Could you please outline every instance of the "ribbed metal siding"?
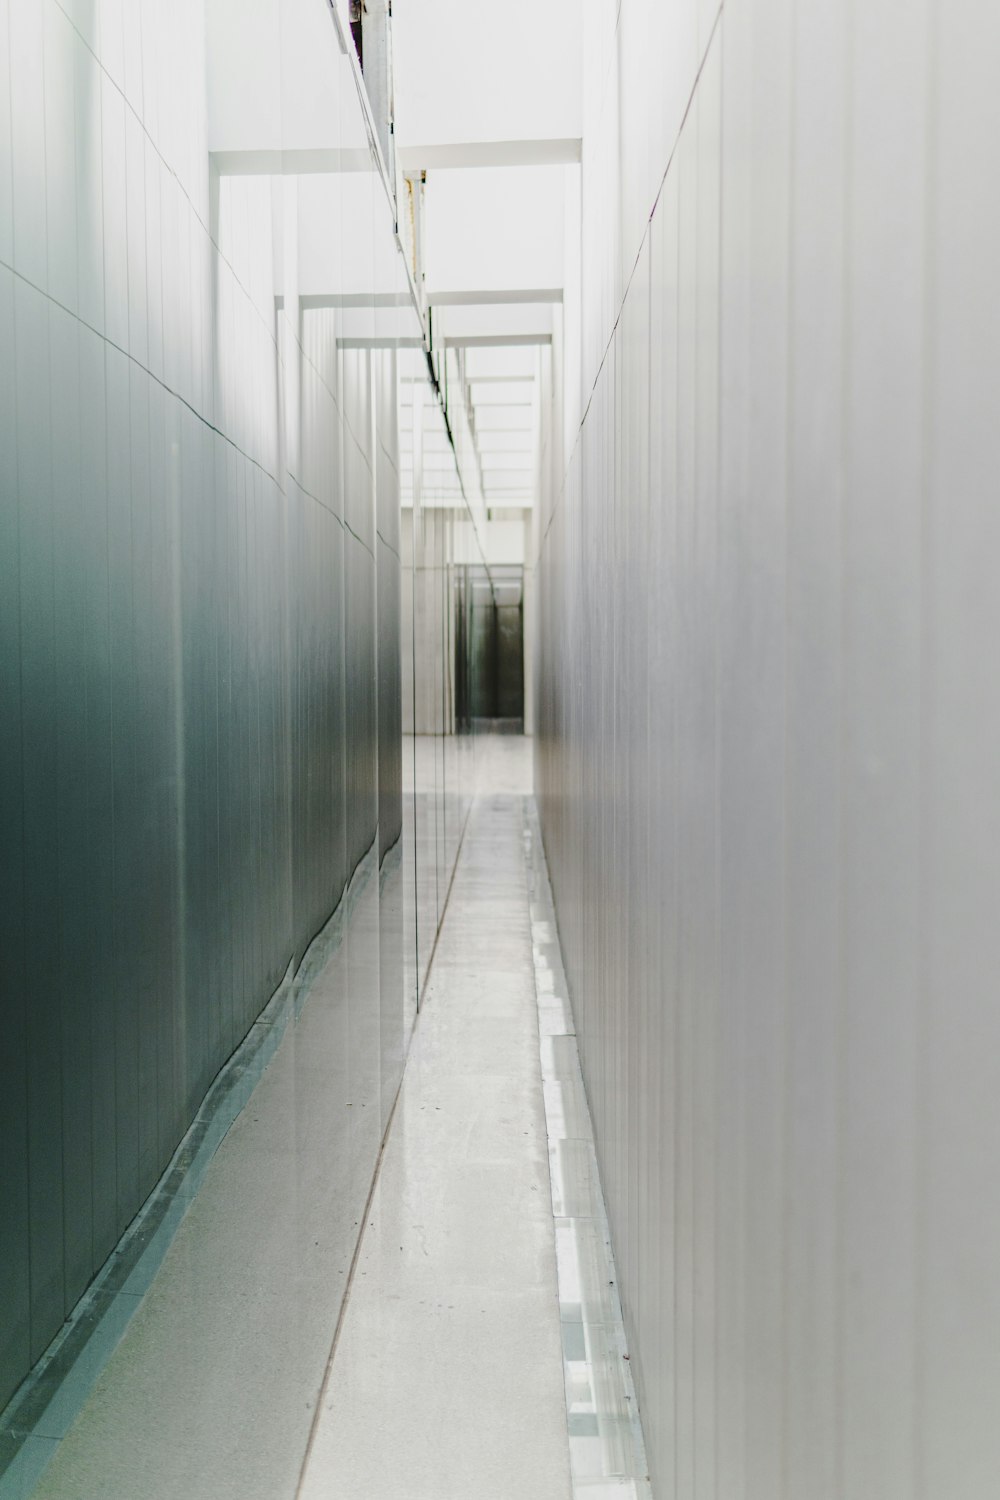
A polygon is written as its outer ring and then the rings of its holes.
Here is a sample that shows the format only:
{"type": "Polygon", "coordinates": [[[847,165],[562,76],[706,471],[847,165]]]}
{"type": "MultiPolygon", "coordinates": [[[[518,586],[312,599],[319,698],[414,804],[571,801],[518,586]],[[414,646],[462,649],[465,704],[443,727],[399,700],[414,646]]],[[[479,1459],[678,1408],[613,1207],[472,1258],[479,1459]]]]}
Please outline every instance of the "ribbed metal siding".
{"type": "MultiPolygon", "coordinates": [[[[45,1348],[148,1194],[218,1071],[333,909],[382,822],[384,841],[400,826],[398,475],[376,452],[396,453],[395,400],[382,399],[376,420],[347,428],[341,413],[370,412],[372,385],[395,389],[391,348],[339,353],[331,313],[274,314],[253,297],[270,274],[271,214],[283,210],[265,184],[224,185],[220,255],[211,247],[203,127],[178,81],[147,134],[58,6],[18,0],[0,9],[0,114],[12,87],[12,146],[0,135],[0,1404],[45,1348]],[[287,469],[278,411],[296,440],[287,469]],[[387,543],[376,557],[375,510],[387,543]]],[[[372,1067],[379,1069],[383,1011],[386,1093],[398,1077],[402,1051],[401,910],[370,931],[372,1067]]],[[[394,295],[406,288],[385,203],[365,227],[374,269],[394,295]]],[[[154,18],[191,71],[193,97],[204,74],[192,13],[154,18]]]]}
{"type": "Polygon", "coordinates": [[[583,423],[545,529],[540,584],[539,782],[544,832],[611,1217],[656,1492],[664,1500],[955,1496],[979,1500],[1000,1483],[1000,1316],[992,1290],[1000,1254],[998,1010],[1000,693],[991,644],[998,634],[996,470],[1000,346],[994,272],[1000,252],[995,20],[973,4],[910,7],[757,0],[674,7],[625,3],[589,9],[584,150],[583,423]]]}

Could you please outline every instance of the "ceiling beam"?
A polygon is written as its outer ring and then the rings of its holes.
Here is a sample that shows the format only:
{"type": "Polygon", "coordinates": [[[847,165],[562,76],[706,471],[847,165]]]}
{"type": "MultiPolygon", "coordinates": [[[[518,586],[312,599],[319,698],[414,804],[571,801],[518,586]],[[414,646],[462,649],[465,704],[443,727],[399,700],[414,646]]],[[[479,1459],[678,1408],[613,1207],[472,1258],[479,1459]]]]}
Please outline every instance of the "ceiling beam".
{"type": "Polygon", "coordinates": [[[549,346],[552,342],[552,333],[509,333],[511,334],[473,335],[449,337],[444,340],[446,347],[482,348],[532,346],[549,346]]]}
{"type": "Polygon", "coordinates": [[[370,150],[363,148],[348,148],[258,149],[214,151],[210,153],[211,166],[222,176],[273,176],[331,174],[366,172],[374,175],[376,168],[375,160],[370,150]]]}
{"type": "Polygon", "coordinates": [[[449,144],[432,144],[397,147],[397,158],[402,169],[407,172],[454,168],[578,164],[582,156],[582,140],[574,138],[498,141],[479,141],[449,144]]]}
{"type": "Polygon", "coordinates": [[[427,302],[434,306],[469,306],[539,304],[563,303],[563,288],[510,288],[505,289],[462,291],[427,291],[427,302]]]}

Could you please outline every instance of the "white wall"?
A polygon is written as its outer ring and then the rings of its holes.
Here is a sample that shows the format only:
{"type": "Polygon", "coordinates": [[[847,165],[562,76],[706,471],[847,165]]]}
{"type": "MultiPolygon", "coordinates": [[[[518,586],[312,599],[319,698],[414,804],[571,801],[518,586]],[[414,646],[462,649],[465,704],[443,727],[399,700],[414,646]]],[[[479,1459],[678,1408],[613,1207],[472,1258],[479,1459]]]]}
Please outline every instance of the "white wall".
{"type": "Polygon", "coordinates": [[[686,0],[680,5],[589,0],[584,35],[581,423],[541,544],[538,775],[545,832],[658,1497],[764,1500],[981,1500],[1000,1484],[1000,1306],[994,1291],[1000,1255],[1000,1032],[996,996],[1000,957],[1000,688],[991,647],[1000,634],[1000,594],[995,586],[1000,315],[997,302],[1000,24],[974,0],[865,0],[686,0]]]}
{"type": "MultiPolygon", "coordinates": [[[[429,173],[425,201],[425,239],[427,291],[456,291],[559,287],[562,283],[564,184],[567,169],[561,166],[447,169],[429,173]]],[[[475,332],[525,331],[525,319],[516,306],[490,310],[503,321],[496,327],[479,317],[475,332]]],[[[547,307],[531,310],[545,315],[547,307]]]]}
{"type": "Polygon", "coordinates": [[[506,141],[579,136],[580,110],[580,44],[579,6],[572,0],[509,0],[504,4],[456,4],[454,0],[394,0],[393,17],[397,127],[404,144],[448,144],[481,141],[506,141]]]}

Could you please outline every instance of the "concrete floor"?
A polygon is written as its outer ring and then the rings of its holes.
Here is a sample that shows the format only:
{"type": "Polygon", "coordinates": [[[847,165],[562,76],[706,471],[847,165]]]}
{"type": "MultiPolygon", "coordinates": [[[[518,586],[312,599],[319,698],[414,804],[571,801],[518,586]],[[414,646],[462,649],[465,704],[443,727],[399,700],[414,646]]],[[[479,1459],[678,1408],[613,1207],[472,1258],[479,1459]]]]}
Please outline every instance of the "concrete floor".
{"type": "Polygon", "coordinates": [[[488,745],[472,810],[364,1237],[339,1340],[304,1471],[303,1500],[440,1500],[462,1496],[559,1500],[570,1495],[569,1457],[556,1279],[554,1226],[550,1195],[520,793],[531,789],[525,741],[500,739],[488,745]]]}

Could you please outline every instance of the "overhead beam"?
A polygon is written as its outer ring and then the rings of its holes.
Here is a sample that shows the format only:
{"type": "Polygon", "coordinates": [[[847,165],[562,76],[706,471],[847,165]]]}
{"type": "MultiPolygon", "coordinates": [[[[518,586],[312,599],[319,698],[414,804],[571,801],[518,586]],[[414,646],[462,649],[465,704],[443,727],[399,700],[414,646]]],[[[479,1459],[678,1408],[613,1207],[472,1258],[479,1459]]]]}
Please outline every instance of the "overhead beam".
{"type": "Polygon", "coordinates": [[[366,172],[373,174],[378,170],[371,150],[360,148],[323,148],[224,150],[210,152],[210,163],[220,176],[276,176],[334,174],[366,172]]]}
{"type": "Polygon", "coordinates": [[[533,371],[526,374],[478,374],[466,376],[468,385],[519,383],[517,384],[531,383],[536,379],[533,371]]]}
{"type": "MultiPolygon", "coordinates": [[[[409,292],[395,292],[385,293],[375,291],[354,293],[301,293],[298,300],[301,311],[360,309],[364,310],[394,308],[414,308],[413,299],[409,292]]],[[[278,292],[275,296],[275,306],[280,309],[284,307],[284,295],[278,292]]],[[[409,378],[426,381],[426,376],[409,378]]]]}
{"type": "Polygon", "coordinates": [[[529,288],[523,289],[510,288],[504,289],[461,291],[427,291],[427,300],[430,305],[451,307],[533,304],[561,304],[563,300],[563,288],[529,288]]]}
{"type": "Polygon", "coordinates": [[[500,141],[480,141],[450,144],[431,144],[397,147],[397,156],[401,167],[405,172],[456,168],[552,165],[580,163],[582,156],[582,138],[568,138],[500,141]]]}
{"type": "Polygon", "coordinates": [[[549,346],[552,342],[552,333],[510,333],[512,334],[474,335],[448,337],[444,340],[446,347],[482,348],[532,346],[549,346]]]}
{"type": "Polygon", "coordinates": [[[305,310],[330,309],[364,309],[413,308],[413,299],[408,292],[323,293],[303,294],[299,297],[300,306],[305,310]]]}
{"type": "Polygon", "coordinates": [[[337,339],[337,347],[343,349],[423,349],[423,339],[412,337],[400,337],[386,336],[384,337],[345,337],[337,339]]]}

